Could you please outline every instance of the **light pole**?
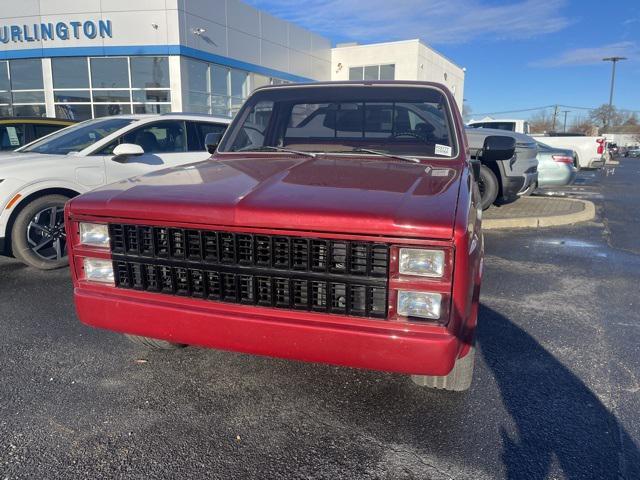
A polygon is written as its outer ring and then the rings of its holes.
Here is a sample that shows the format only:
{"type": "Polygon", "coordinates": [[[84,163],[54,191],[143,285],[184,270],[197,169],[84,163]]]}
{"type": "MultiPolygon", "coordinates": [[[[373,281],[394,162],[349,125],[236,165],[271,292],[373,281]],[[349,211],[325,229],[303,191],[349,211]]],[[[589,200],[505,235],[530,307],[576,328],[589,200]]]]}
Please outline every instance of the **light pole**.
{"type": "Polygon", "coordinates": [[[560,113],[564,113],[564,119],[563,132],[567,133],[566,132],[567,116],[567,114],[571,111],[567,110],[564,110],[560,113]]]}
{"type": "Polygon", "coordinates": [[[607,115],[607,120],[605,126],[609,126],[608,125],[611,119],[613,102],[613,98],[615,81],[616,63],[623,60],[628,59],[625,57],[618,56],[609,57],[603,58],[603,61],[607,61],[612,62],[612,73],[610,93],[609,103],[609,107],[607,115]]]}

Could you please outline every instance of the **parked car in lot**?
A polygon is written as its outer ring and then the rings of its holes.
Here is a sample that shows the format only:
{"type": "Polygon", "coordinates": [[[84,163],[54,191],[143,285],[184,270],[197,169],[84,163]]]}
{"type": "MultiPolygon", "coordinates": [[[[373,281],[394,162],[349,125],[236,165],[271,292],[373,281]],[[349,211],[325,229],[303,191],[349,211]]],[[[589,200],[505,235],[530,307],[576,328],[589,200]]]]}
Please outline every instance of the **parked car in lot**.
{"type": "Polygon", "coordinates": [[[526,135],[499,129],[489,129],[484,128],[466,128],[466,133],[470,150],[472,155],[482,151],[485,139],[490,136],[505,136],[516,140],[516,152],[513,157],[503,161],[491,162],[481,159],[482,164],[479,183],[482,198],[481,203],[484,211],[496,202],[507,203],[515,200],[520,195],[528,194],[537,181],[537,145],[535,141],[526,135]]]}
{"type": "Polygon", "coordinates": [[[553,148],[541,142],[537,142],[538,148],[538,178],[537,187],[560,186],[571,184],[574,180],[578,171],[574,165],[574,152],[570,150],[553,148]]]}
{"type": "MultiPolygon", "coordinates": [[[[81,195],[68,203],[66,217],[76,308],[82,323],[125,333],[134,341],[154,349],[194,345],[287,358],[411,374],[417,384],[454,390],[467,389],[471,382],[483,252],[479,190],[474,180],[479,164],[468,159],[464,126],[452,95],[443,85],[418,82],[356,82],[262,87],[256,90],[246,101],[222,139],[212,160],[127,180],[81,195]]],[[[513,157],[516,142],[510,138],[487,136],[482,155],[489,162],[513,157]]],[[[217,145],[220,136],[211,134],[207,143],[217,145]]]]}
{"type": "Polygon", "coordinates": [[[88,120],[25,146],[12,154],[0,157],[0,254],[14,256],[28,265],[43,269],[57,268],[68,264],[66,257],[66,235],[63,223],[63,207],[68,199],[104,184],[168,167],[206,159],[209,155],[205,150],[204,141],[206,134],[223,132],[230,120],[197,115],[169,114],[165,115],[128,115],[88,120]]]}
{"type": "Polygon", "coordinates": [[[638,158],[640,158],[640,148],[628,148],[625,153],[625,157],[638,158]]]}
{"type": "MultiPolygon", "coordinates": [[[[531,134],[532,137],[539,139],[550,146],[563,149],[569,149],[575,151],[575,167],[580,168],[590,169],[602,167],[605,162],[605,147],[606,141],[604,137],[596,136],[587,136],[570,133],[559,133],[554,132],[546,134],[531,134]]],[[[500,119],[485,119],[480,121],[471,122],[467,125],[472,128],[494,128],[513,131],[518,133],[529,134],[529,123],[524,120],[500,119]]]]}
{"type": "Polygon", "coordinates": [[[74,124],[73,120],[58,119],[54,118],[30,117],[0,117],[0,154],[5,154],[47,135],[74,124]]]}

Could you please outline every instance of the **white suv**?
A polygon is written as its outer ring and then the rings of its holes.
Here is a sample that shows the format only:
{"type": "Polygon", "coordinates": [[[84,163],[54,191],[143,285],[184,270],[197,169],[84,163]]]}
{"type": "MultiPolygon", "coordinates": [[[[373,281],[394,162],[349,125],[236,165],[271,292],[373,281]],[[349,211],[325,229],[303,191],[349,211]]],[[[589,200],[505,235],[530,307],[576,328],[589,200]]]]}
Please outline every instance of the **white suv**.
{"type": "Polygon", "coordinates": [[[0,157],[0,255],[11,255],[31,266],[42,269],[52,269],[66,265],[66,235],[64,230],[63,213],[65,202],[72,197],[106,184],[165,168],[206,160],[210,156],[205,147],[205,138],[208,133],[222,134],[230,122],[229,119],[200,115],[178,114],[158,115],[125,115],[89,120],[59,131],[19,149],[13,154],[0,157]]]}

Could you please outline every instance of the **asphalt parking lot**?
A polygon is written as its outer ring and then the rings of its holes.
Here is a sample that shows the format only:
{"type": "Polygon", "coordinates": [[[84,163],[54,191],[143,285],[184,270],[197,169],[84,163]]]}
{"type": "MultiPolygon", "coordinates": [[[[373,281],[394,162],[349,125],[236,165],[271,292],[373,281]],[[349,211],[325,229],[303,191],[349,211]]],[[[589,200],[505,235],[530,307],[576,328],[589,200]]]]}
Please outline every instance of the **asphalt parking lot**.
{"type": "Polygon", "coordinates": [[[227,478],[538,479],[640,479],[640,199],[640,159],[622,160],[620,165],[597,172],[581,172],[576,184],[553,193],[593,201],[598,211],[595,220],[569,227],[486,232],[486,270],[483,287],[476,373],[471,391],[462,395],[422,390],[402,376],[192,348],[166,353],[147,352],[114,334],[79,325],[73,310],[68,270],[37,272],[9,259],[0,261],[0,478],[227,478]]]}

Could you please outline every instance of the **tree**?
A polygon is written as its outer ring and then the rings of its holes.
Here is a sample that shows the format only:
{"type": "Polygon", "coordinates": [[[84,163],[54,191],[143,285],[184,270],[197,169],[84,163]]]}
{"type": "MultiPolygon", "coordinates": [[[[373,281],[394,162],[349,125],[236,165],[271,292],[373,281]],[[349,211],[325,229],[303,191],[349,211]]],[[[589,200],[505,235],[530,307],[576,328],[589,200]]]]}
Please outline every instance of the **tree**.
{"type": "Polygon", "coordinates": [[[616,126],[622,124],[622,116],[613,105],[611,108],[608,104],[604,104],[599,107],[590,111],[589,117],[596,125],[604,127],[605,126],[616,126]]]}
{"type": "Polygon", "coordinates": [[[638,126],[639,124],[640,123],[636,113],[632,112],[625,121],[623,125],[628,126],[638,126]]]}
{"type": "Polygon", "coordinates": [[[531,133],[544,133],[549,132],[553,130],[553,116],[547,114],[547,112],[543,110],[532,116],[529,120],[529,124],[531,133]]]}
{"type": "Polygon", "coordinates": [[[570,128],[570,132],[580,133],[586,135],[592,135],[596,134],[597,128],[590,119],[584,119],[580,117],[576,117],[576,118],[570,128]]]}

